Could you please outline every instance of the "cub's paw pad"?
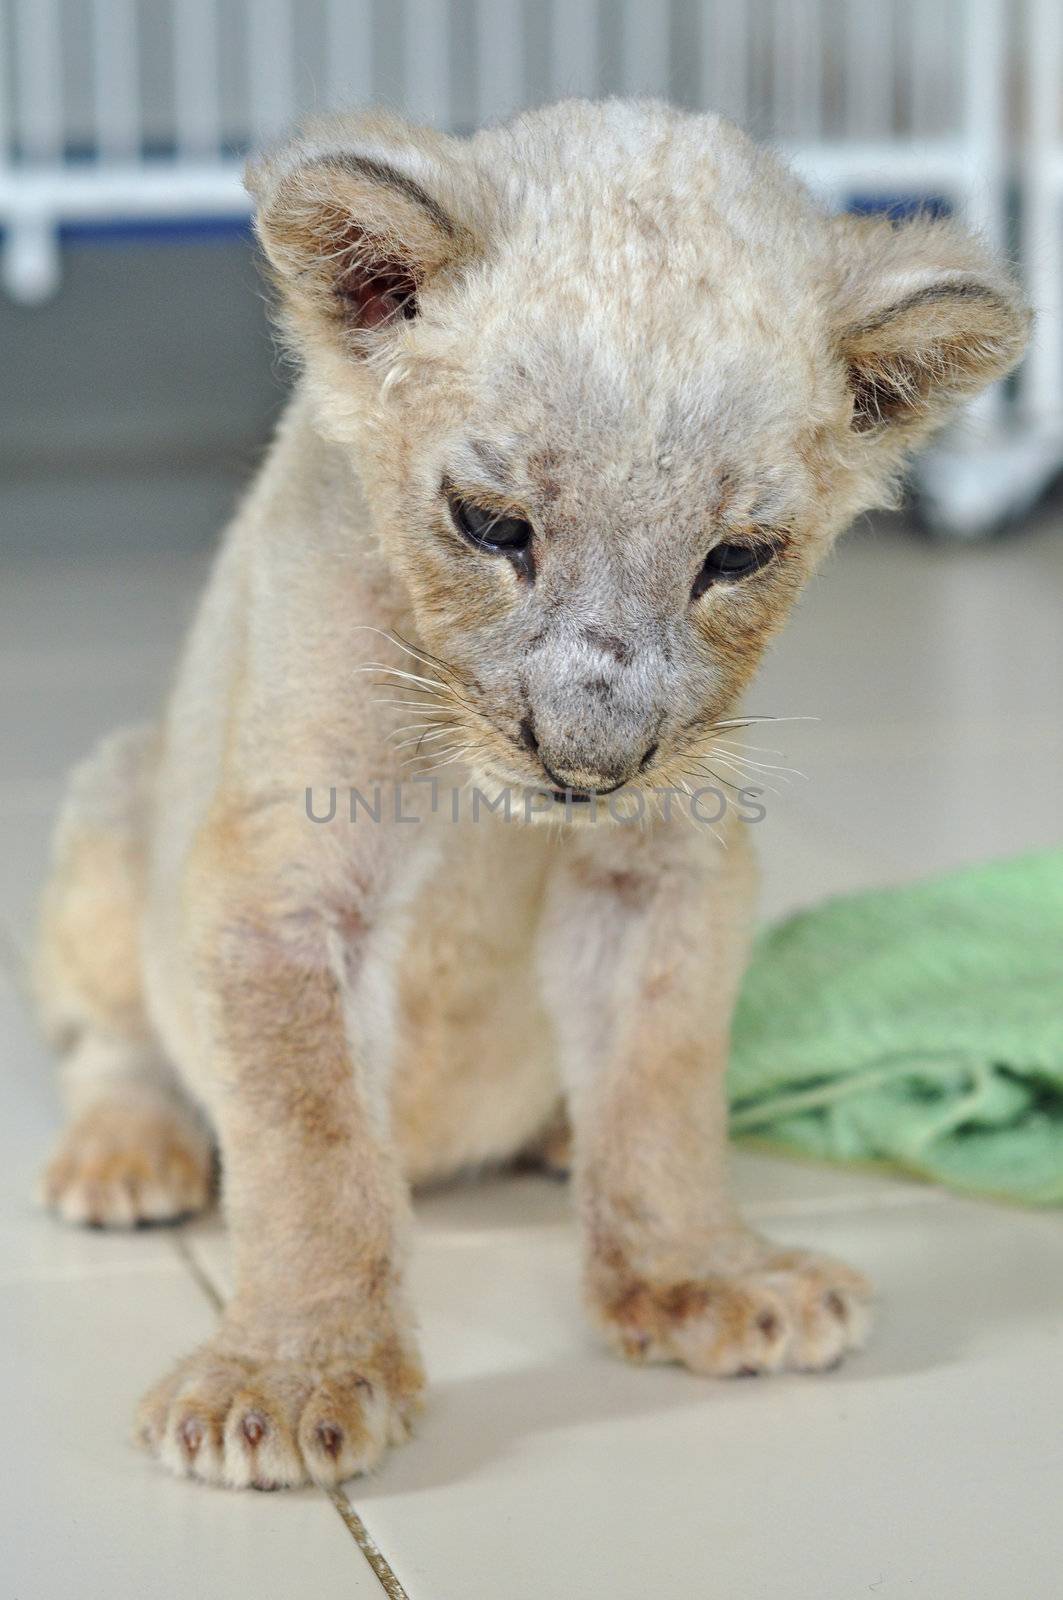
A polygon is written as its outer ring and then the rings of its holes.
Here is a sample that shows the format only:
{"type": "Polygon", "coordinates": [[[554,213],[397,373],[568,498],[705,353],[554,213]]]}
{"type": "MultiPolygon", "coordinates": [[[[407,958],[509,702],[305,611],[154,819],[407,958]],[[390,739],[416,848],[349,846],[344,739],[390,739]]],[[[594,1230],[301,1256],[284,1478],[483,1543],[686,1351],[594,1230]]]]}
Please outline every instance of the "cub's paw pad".
{"type": "Polygon", "coordinates": [[[175,1474],[235,1488],[273,1489],[315,1483],[331,1486],[374,1466],[389,1445],[405,1439],[422,1391],[421,1372],[410,1363],[389,1372],[370,1359],[364,1366],[335,1362],[317,1364],[288,1361],[260,1362],[215,1356],[209,1348],[193,1355],[142,1400],[137,1417],[137,1440],[175,1474]]]}
{"type": "Polygon", "coordinates": [[[785,1370],[815,1371],[833,1368],[849,1352],[862,1347],[870,1325],[871,1290],[866,1278],[839,1261],[799,1251],[768,1250],[751,1266],[666,1286],[634,1278],[619,1295],[596,1308],[596,1317],[613,1345],[633,1361],[680,1362],[695,1372],[716,1376],[750,1376],[785,1370]]]}
{"type": "Polygon", "coordinates": [[[213,1181],[213,1152],[209,1137],[189,1113],[163,1099],[156,1103],[126,1105],[119,1101],[103,1103],[84,1112],[65,1130],[40,1182],[40,1201],[68,1224],[125,1229],[148,1223],[170,1222],[201,1210],[209,1203],[213,1181]]]}

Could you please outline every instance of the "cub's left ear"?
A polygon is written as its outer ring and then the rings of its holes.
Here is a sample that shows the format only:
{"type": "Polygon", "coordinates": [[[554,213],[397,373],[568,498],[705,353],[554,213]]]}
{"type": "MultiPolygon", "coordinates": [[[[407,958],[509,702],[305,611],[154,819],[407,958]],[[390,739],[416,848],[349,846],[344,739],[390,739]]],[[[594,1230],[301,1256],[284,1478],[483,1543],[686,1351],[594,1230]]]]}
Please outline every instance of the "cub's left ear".
{"type": "Polygon", "coordinates": [[[951,223],[919,218],[897,226],[885,219],[836,219],[840,266],[839,303],[836,310],[837,348],[847,368],[853,399],[852,429],[863,434],[918,437],[942,423],[953,403],[980,390],[1013,368],[1026,347],[1031,317],[1016,282],[990,252],[951,223]]]}
{"type": "Polygon", "coordinates": [[[479,241],[463,205],[460,143],[430,130],[409,125],[383,112],[318,121],[290,144],[249,164],[244,180],[256,201],[256,228],[285,300],[289,323],[298,343],[323,330],[341,336],[351,354],[367,354],[383,329],[417,315],[419,295],[434,278],[476,253],[479,241]]]}

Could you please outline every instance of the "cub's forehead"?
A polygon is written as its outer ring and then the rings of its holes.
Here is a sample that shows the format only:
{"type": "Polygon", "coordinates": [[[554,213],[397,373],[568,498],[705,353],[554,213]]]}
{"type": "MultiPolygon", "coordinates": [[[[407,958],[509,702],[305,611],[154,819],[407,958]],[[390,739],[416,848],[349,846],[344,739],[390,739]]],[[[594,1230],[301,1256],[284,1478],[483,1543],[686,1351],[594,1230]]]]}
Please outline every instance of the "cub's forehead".
{"type": "Polygon", "coordinates": [[[672,520],[678,532],[692,520],[699,525],[707,518],[728,520],[738,525],[788,522],[810,489],[799,443],[803,421],[800,412],[781,414],[778,406],[758,412],[704,386],[652,394],[645,389],[581,388],[576,382],[547,393],[533,382],[527,368],[511,375],[512,388],[494,392],[497,403],[471,409],[449,439],[444,452],[444,476],[467,492],[546,512],[562,522],[592,522],[603,517],[628,525],[672,520]]]}
{"type": "Polygon", "coordinates": [[[827,299],[822,274],[782,268],[776,256],[754,267],[744,251],[682,241],[659,252],[627,234],[598,249],[566,240],[554,249],[541,233],[524,245],[511,238],[462,285],[451,326],[437,330],[447,344],[446,358],[464,370],[483,401],[542,407],[582,428],[589,417],[597,427],[655,426],[664,434],[697,434],[707,427],[767,425],[808,408],[833,366],[827,299]]]}
{"type": "Polygon", "coordinates": [[[797,230],[767,209],[756,214],[759,227],[736,227],[734,216],[713,206],[682,208],[670,195],[582,195],[568,205],[556,191],[548,191],[540,207],[530,207],[503,231],[469,283],[470,300],[490,302],[544,318],[548,324],[601,322],[607,328],[624,318],[628,338],[655,338],[700,328],[717,333],[740,325],[747,340],[789,328],[799,338],[803,322],[814,322],[828,300],[831,276],[820,229],[797,230]]]}
{"type": "Polygon", "coordinates": [[[707,336],[639,338],[619,320],[607,330],[516,315],[499,344],[480,343],[467,370],[466,399],[455,441],[463,481],[516,493],[536,483],[549,495],[574,480],[622,486],[651,480],[663,494],[680,494],[722,472],[732,484],[747,477],[760,481],[795,453],[795,442],[814,425],[832,388],[807,348],[791,337],[767,336],[763,328],[744,339],[734,325],[707,336]]]}

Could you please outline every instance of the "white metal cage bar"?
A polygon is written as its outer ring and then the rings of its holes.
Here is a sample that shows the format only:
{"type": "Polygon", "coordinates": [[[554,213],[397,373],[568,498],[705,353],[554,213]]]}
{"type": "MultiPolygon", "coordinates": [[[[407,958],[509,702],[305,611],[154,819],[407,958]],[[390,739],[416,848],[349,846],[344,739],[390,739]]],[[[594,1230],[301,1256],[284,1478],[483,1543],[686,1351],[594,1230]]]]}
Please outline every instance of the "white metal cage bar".
{"type": "Polygon", "coordinates": [[[775,0],[772,34],[772,98],[781,124],[792,129],[795,137],[806,143],[817,141],[822,137],[823,104],[823,64],[826,47],[823,31],[823,10],[820,0],[775,0]]]}
{"type": "Polygon", "coordinates": [[[326,77],[328,103],[334,109],[366,102],[372,97],[373,85],[372,29],[373,25],[372,0],[328,0],[326,19],[326,77]]]}
{"type": "Polygon", "coordinates": [[[215,0],[183,0],[173,10],[174,130],[177,160],[194,161],[216,156],[221,147],[221,115],[219,94],[218,23],[215,0]]]}
{"type": "Polygon", "coordinates": [[[626,94],[664,96],[668,93],[671,67],[670,54],[670,8],[664,4],[627,4],[623,9],[621,23],[621,91],[626,94]]]}
{"type": "Polygon", "coordinates": [[[246,0],[246,53],[248,100],[250,115],[249,131],[252,142],[259,144],[273,142],[290,124],[296,112],[294,85],[294,50],[295,38],[292,0],[246,0]]]}
{"type": "Polygon", "coordinates": [[[520,107],[524,99],[523,39],[522,34],[523,8],[520,0],[477,0],[476,17],[476,58],[479,122],[491,121],[511,114],[520,107]]]}
{"type": "Polygon", "coordinates": [[[882,4],[880,0],[850,0],[844,11],[845,45],[845,71],[844,75],[846,123],[859,140],[877,143],[889,141],[894,124],[892,98],[894,67],[891,27],[894,9],[882,4]]]}
{"type": "Polygon", "coordinates": [[[548,93],[550,97],[573,95],[594,96],[599,91],[598,64],[600,47],[597,0],[550,0],[551,39],[551,70],[548,93]]]}
{"type": "MultiPolygon", "coordinates": [[[[84,61],[62,49],[69,7],[87,0],[0,0],[0,49],[9,57],[0,78],[0,193],[5,285],[20,299],[40,298],[54,288],[59,276],[58,229],[69,222],[247,216],[248,203],[240,182],[240,150],[276,136],[303,110],[368,101],[380,90],[377,49],[383,39],[390,62],[387,99],[399,95],[410,114],[444,127],[470,125],[561,94],[670,93],[677,68],[690,96],[774,139],[811,183],[835,203],[938,197],[962,212],[998,245],[1006,238],[1008,22],[1015,9],[1009,0],[626,0],[606,7],[597,0],[237,0],[88,0],[91,47],[84,61]],[[161,128],[159,107],[146,104],[140,62],[169,61],[173,106],[161,128]],[[472,46],[460,80],[467,91],[457,105],[452,55],[459,43],[472,46]],[[695,58],[676,62],[679,23],[695,58]]],[[[1041,324],[1022,387],[1028,412],[1063,415],[1063,159],[1058,98],[1063,77],[1062,0],[1027,0],[1025,75],[1031,138],[1024,174],[1024,255],[1041,324]]]]}
{"type": "Polygon", "coordinates": [[[701,21],[701,66],[700,87],[702,103],[741,123],[746,121],[749,101],[749,11],[747,7],[733,4],[728,0],[712,0],[703,11],[701,21]]]}
{"type": "Polygon", "coordinates": [[[62,108],[63,79],[60,46],[60,0],[17,0],[14,10],[14,37],[13,60],[16,91],[16,132],[20,152],[28,162],[58,162],[63,154],[63,131],[62,108]]]}
{"type": "Polygon", "coordinates": [[[403,59],[405,102],[410,114],[417,119],[445,128],[450,120],[450,44],[449,7],[438,0],[405,0],[402,6],[403,24],[403,59]]]}
{"type": "Polygon", "coordinates": [[[137,17],[134,0],[93,0],[93,26],[96,147],[101,159],[123,161],[138,159],[141,142],[140,95],[137,55],[137,17]]]}

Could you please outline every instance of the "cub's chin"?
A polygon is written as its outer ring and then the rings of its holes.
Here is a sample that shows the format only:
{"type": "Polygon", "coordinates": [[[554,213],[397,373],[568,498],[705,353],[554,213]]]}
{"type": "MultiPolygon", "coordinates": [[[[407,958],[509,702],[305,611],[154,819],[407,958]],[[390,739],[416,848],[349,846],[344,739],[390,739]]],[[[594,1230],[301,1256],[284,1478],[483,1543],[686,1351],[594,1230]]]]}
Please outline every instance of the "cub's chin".
{"type": "Polygon", "coordinates": [[[476,768],[471,773],[466,800],[466,813],[483,819],[490,816],[522,826],[571,826],[610,825],[620,822],[638,820],[638,814],[646,806],[646,797],[633,788],[614,791],[607,795],[556,789],[544,778],[542,785],[530,784],[524,778],[509,778],[491,770],[476,768]]]}

